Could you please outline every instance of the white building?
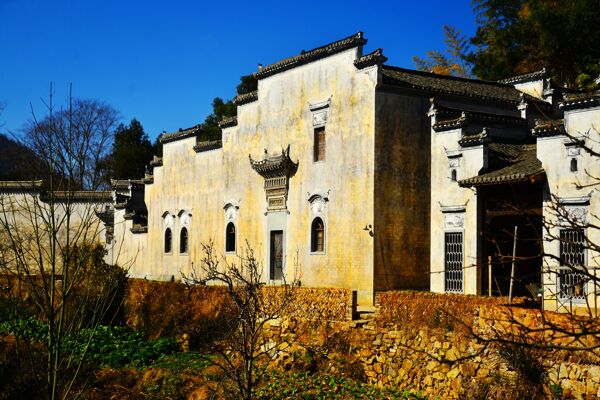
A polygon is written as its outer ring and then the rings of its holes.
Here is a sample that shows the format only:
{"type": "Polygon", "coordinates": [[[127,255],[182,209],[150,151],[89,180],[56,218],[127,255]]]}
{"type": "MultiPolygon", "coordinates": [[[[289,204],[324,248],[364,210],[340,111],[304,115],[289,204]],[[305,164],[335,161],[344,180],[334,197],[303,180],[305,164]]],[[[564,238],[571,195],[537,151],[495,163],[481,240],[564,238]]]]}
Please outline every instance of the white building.
{"type": "Polygon", "coordinates": [[[560,310],[563,306],[585,307],[589,305],[595,309],[598,298],[596,281],[598,230],[592,226],[600,208],[595,187],[598,183],[598,154],[589,154],[598,149],[598,128],[600,124],[599,92],[584,94],[551,87],[545,70],[502,81],[498,85],[512,85],[522,93],[521,100],[510,107],[499,105],[494,108],[466,106],[454,107],[437,98],[433,100],[429,114],[431,118],[431,291],[455,293],[509,295],[514,265],[512,294],[538,296],[544,302],[544,308],[560,310]]]}

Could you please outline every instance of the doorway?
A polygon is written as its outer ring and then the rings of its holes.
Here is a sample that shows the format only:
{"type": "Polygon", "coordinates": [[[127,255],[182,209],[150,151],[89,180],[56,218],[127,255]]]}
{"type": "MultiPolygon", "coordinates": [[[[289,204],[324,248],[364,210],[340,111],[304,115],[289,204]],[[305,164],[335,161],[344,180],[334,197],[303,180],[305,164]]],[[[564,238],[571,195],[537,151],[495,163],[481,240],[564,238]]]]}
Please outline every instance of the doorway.
{"type": "Polygon", "coordinates": [[[270,280],[281,280],[283,276],[283,231],[281,230],[270,231],[270,280]]]}

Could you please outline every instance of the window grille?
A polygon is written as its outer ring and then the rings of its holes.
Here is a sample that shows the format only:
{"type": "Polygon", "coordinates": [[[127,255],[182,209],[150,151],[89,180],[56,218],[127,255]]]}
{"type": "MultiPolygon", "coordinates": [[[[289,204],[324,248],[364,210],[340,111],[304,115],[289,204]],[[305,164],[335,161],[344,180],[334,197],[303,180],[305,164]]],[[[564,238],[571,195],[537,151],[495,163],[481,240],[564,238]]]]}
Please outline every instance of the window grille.
{"type": "Polygon", "coordinates": [[[463,292],[463,232],[445,232],[445,291],[461,293],[463,292]]]}
{"type": "Polygon", "coordinates": [[[314,133],[314,161],[321,161],[325,159],[325,127],[318,127],[320,128],[315,128],[314,133]]]}
{"type": "Polygon", "coordinates": [[[564,298],[582,300],[586,298],[585,284],[588,279],[583,272],[577,272],[585,266],[585,234],[583,229],[560,229],[560,268],[558,273],[559,297],[564,298]]]}

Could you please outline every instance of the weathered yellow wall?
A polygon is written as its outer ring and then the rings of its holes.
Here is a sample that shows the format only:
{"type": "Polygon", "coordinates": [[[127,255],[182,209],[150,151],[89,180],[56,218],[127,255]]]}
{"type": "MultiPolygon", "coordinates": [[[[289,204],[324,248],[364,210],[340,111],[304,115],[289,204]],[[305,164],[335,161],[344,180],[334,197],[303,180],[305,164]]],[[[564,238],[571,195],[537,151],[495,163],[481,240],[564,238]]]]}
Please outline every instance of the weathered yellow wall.
{"type": "MultiPolygon", "coordinates": [[[[222,149],[196,153],[193,149],[195,138],[184,139],[164,144],[163,166],[154,169],[154,183],[146,186],[146,202],[148,209],[148,228],[146,254],[142,264],[136,263],[136,275],[180,276],[181,272],[189,273],[192,263],[198,265],[202,256],[201,243],[213,240],[218,253],[224,253],[226,219],[223,207],[228,202],[239,203],[237,222],[237,255],[242,255],[246,239],[264,265],[263,278],[267,280],[269,267],[266,204],[263,178],[252,169],[248,159],[249,154],[256,160],[262,160],[265,149],[272,155],[291,145],[291,160],[299,162],[298,172],[290,179],[286,216],[278,215],[285,221],[285,267],[290,280],[297,255],[302,285],[317,287],[337,286],[359,290],[360,300],[372,301],[373,280],[372,239],[362,228],[368,224],[373,224],[374,110],[376,75],[357,70],[353,63],[357,55],[357,49],[351,49],[318,61],[259,80],[258,101],[238,106],[238,125],[224,130],[222,149]],[[316,192],[329,193],[325,213],[326,241],[324,254],[310,254],[310,230],[311,216],[307,194],[316,192]],[[163,251],[163,214],[167,211],[176,216],[182,209],[191,212],[190,249],[187,255],[179,255],[179,225],[175,218],[173,233],[173,253],[166,256],[163,251]],[[312,114],[308,105],[331,99],[326,130],[326,157],[324,162],[313,163],[313,135],[312,114]]],[[[236,261],[236,256],[227,255],[227,260],[236,261]]]]}
{"type": "Polygon", "coordinates": [[[397,288],[424,289],[429,288],[429,249],[430,151],[430,122],[427,116],[430,101],[424,96],[389,93],[378,91],[376,96],[375,191],[375,222],[374,226],[375,256],[375,289],[386,290],[397,288]]]}

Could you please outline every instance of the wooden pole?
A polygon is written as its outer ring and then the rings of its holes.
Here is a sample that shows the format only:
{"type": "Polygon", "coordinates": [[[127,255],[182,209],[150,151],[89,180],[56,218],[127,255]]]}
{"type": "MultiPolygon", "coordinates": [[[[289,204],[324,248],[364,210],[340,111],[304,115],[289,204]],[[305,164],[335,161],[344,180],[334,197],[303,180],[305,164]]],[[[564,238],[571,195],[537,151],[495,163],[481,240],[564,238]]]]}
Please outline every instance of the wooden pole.
{"type": "Polygon", "coordinates": [[[514,229],[513,250],[512,259],[511,274],[509,290],[509,303],[511,303],[512,302],[513,290],[515,271],[515,259],[516,255],[517,237],[518,227],[516,224],[514,229]]]}
{"type": "Polygon", "coordinates": [[[491,297],[492,295],[492,257],[490,256],[488,256],[488,297],[491,297]]]}

